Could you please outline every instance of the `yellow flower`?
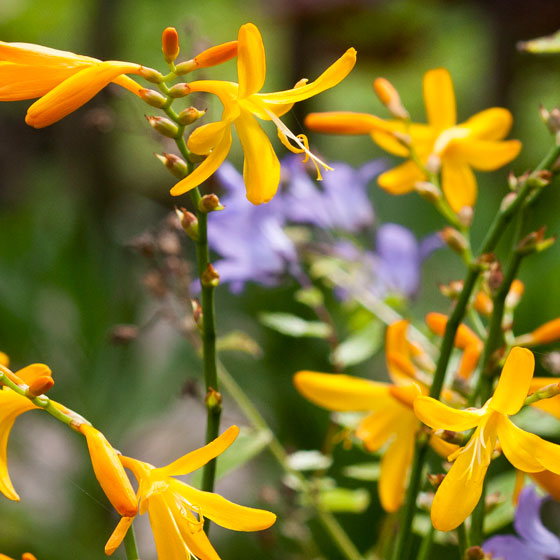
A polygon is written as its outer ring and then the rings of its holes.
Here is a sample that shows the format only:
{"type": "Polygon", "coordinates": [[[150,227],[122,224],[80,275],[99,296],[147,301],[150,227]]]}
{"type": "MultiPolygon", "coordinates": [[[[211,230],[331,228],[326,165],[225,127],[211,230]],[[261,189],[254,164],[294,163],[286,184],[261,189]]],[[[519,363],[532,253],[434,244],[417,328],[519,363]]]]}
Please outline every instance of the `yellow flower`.
{"type": "Polygon", "coordinates": [[[116,452],[101,432],[86,423],[79,426],[79,430],[86,438],[89,451],[95,475],[110,502],[120,515],[130,517],[135,516],[137,511],[137,501],[133,489],[116,452]]]}
{"type": "MultiPolygon", "coordinates": [[[[122,464],[133,472],[139,483],[138,497],[140,514],[148,512],[155,540],[158,558],[168,560],[188,560],[192,557],[199,560],[219,560],[219,557],[202,529],[205,517],[226,528],[239,531],[253,531],[266,529],[275,522],[276,516],[270,512],[237,505],[215,494],[198,490],[172,477],[188,474],[201,467],[227,449],[239,434],[239,428],[233,426],[209,444],[186,455],[165,467],[157,468],[152,465],[127,457],[120,457],[122,464]]],[[[123,517],[105,547],[106,554],[111,555],[121,543],[134,518],[130,517],[123,517]]]]}
{"type": "Polygon", "coordinates": [[[138,95],[141,88],[135,81],[123,74],[129,73],[138,74],[142,67],[137,64],[119,61],[101,61],[97,59],[28,43],[6,43],[0,41],[0,101],[12,101],[39,98],[27,111],[26,123],[36,128],[45,127],[56,122],[82,106],[112,81],[138,95]]]}
{"type": "MultiPolygon", "coordinates": [[[[410,149],[396,137],[395,132],[401,139],[407,136],[422,166],[426,166],[430,158],[430,166],[441,167],[443,192],[452,209],[457,213],[465,206],[472,207],[476,201],[477,193],[476,179],[471,168],[483,171],[495,170],[517,157],[522,145],[518,140],[501,141],[508,133],[512,124],[511,112],[502,108],[491,108],[478,113],[463,123],[456,125],[456,108],[454,90],[449,72],[441,68],[428,71],[424,76],[423,87],[428,124],[407,123],[403,120],[383,120],[373,115],[347,112],[313,113],[307,116],[305,123],[308,128],[321,132],[344,134],[369,134],[378,145],[392,154],[407,158],[411,156],[410,149]]],[[[397,195],[411,192],[416,182],[428,180],[426,173],[412,158],[404,163],[380,175],[378,179],[379,185],[390,193],[397,195]]]]}
{"type": "MultiPolygon", "coordinates": [[[[8,441],[11,429],[15,420],[18,416],[26,411],[39,408],[35,405],[27,398],[4,386],[0,391],[0,491],[8,498],[15,501],[19,501],[19,497],[14,488],[9,477],[7,465],[7,449],[8,441]]],[[[32,364],[18,371],[14,374],[4,366],[0,364],[0,371],[19,384],[31,385],[37,379],[42,377],[51,375],[51,370],[45,364],[32,364]]]]}
{"type": "Polygon", "coordinates": [[[264,84],[266,67],[264,47],[260,33],[255,25],[249,23],[241,26],[238,36],[238,56],[237,63],[239,83],[209,80],[195,81],[189,84],[190,91],[207,92],[218,96],[224,108],[221,121],[206,124],[195,130],[188,139],[188,147],[193,153],[208,156],[192,173],[173,187],[171,195],[180,195],[199,185],[215,172],[227,156],[232,143],[231,125],[235,125],[244,153],[244,177],[248,200],[255,204],[269,201],[275,195],[280,179],[280,164],[270,141],[254,117],[264,120],[272,120],[278,128],[283,143],[289,147],[287,136],[298,146],[289,148],[293,151],[304,152],[318,163],[325,165],[308,151],[305,137],[296,137],[278,118],[289,111],[294,103],[311,97],[338,84],[354,67],[357,52],[351,48],[312,83],[301,81],[292,89],[275,93],[258,93],[264,84]]]}
{"type": "Polygon", "coordinates": [[[431,511],[432,524],[437,530],[449,531],[460,525],[470,514],[478,502],[482,491],[485,475],[498,441],[505,456],[518,470],[531,473],[547,470],[560,474],[560,446],[548,442],[515,426],[508,418],[521,410],[529,389],[534,369],[534,356],[529,350],[516,346],[511,351],[504,366],[494,394],[481,409],[457,410],[429,397],[419,397],[414,403],[414,410],[420,420],[434,429],[446,429],[459,432],[477,428],[466,445],[447,458],[454,463],[436,492],[431,511]]]}
{"type": "MultiPolygon", "coordinates": [[[[363,441],[367,451],[375,452],[388,444],[383,454],[379,482],[379,493],[381,504],[386,511],[391,512],[398,510],[404,499],[407,476],[413,457],[415,440],[420,424],[413,411],[412,406],[413,400],[426,391],[425,387],[416,382],[408,375],[413,367],[410,355],[419,351],[410,345],[406,339],[407,321],[398,321],[387,328],[386,349],[389,373],[394,384],[361,379],[341,374],[331,374],[306,371],[297,372],[294,377],[294,383],[299,392],[313,403],[333,411],[366,411],[370,413],[362,421],[356,431],[356,436],[363,441]],[[401,360],[395,360],[393,356],[402,356],[401,360]]],[[[436,451],[445,455],[458,448],[433,436],[430,442],[436,451]]]]}

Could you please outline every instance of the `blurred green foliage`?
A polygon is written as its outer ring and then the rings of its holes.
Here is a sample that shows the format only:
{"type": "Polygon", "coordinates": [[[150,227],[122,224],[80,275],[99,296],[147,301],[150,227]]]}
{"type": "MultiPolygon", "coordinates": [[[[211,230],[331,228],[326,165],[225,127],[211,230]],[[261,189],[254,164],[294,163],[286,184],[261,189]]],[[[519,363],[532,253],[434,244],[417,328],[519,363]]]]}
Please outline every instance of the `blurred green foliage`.
{"type": "MultiPolygon", "coordinates": [[[[52,394],[94,422],[117,447],[130,454],[139,448],[166,463],[202,443],[204,424],[200,398],[201,364],[195,354],[171,328],[156,327],[129,345],[112,345],[109,335],[114,324],[147,322],[155,306],[142,284],[146,263],[129,248],[130,240],[161,222],[174,204],[187,204],[168,195],[172,180],[151,153],[170,147],[152,133],[143,118],[147,107],[127,93],[111,87],[88,105],[49,129],[34,131],[23,124],[27,102],[0,105],[0,349],[10,354],[15,368],[36,361],[51,365],[57,383],[52,394]],[[190,423],[176,423],[183,413],[190,423]]],[[[550,33],[560,26],[560,17],[555,0],[501,2],[428,0],[288,1],[54,0],[1,0],[0,33],[2,40],[36,43],[107,59],[125,59],[162,69],[160,30],[171,24],[179,29],[183,55],[188,58],[206,46],[235,38],[239,25],[251,20],[261,28],[267,50],[268,72],[265,90],[286,89],[303,76],[313,78],[349,46],[358,48],[358,66],[340,86],[299,106],[288,124],[299,133],[304,115],[311,110],[352,110],[384,114],[370,87],[373,78],[382,74],[394,83],[415,120],[424,120],[421,92],[422,74],[431,67],[446,66],[454,78],[460,120],[493,104],[510,108],[516,118],[512,136],[523,140],[524,150],[511,167],[518,173],[538,162],[551,141],[538,117],[538,104],[554,106],[560,93],[559,59],[516,53],[515,41],[550,33]]],[[[10,472],[23,500],[20,504],[0,500],[0,551],[17,557],[28,549],[41,560],[88,560],[101,557],[104,543],[117,521],[95,480],[85,454],[85,441],[34,413],[17,420],[10,444],[10,472]]],[[[327,342],[317,338],[295,339],[264,328],[256,321],[261,312],[290,313],[314,319],[295,298],[295,283],[270,289],[250,285],[238,298],[221,288],[217,296],[219,335],[238,328],[249,333],[264,350],[261,358],[229,353],[223,359],[289,449],[319,449],[325,435],[327,414],[302,399],[291,386],[291,374],[301,368],[329,371],[327,342]]],[[[520,333],[560,314],[559,251],[556,247],[528,262],[520,275],[528,287],[517,317],[520,333]]],[[[214,530],[216,545],[225,560],[248,558],[312,558],[288,543],[277,528],[266,538],[214,530]]],[[[421,236],[443,225],[433,210],[416,196],[393,197],[370,185],[378,220],[402,223],[421,236]]],[[[435,285],[463,275],[458,257],[441,251],[426,262],[422,292],[410,311],[419,320],[427,310],[447,308],[435,285]]],[[[367,137],[312,137],[312,143],[331,161],[342,160],[357,164],[383,155],[367,137]]],[[[251,480],[228,496],[246,505],[265,505],[258,489],[263,485],[279,488],[279,470],[266,455],[250,464],[251,480]]],[[[479,241],[507,188],[505,170],[479,177],[480,196],[475,219],[479,241]]],[[[379,506],[375,490],[366,517],[343,513],[339,518],[362,551],[371,546],[376,531],[381,531],[379,506]]],[[[559,191],[549,188],[530,218],[530,225],[549,224],[549,234],[558,234],[559,191]]],[[[348,371],[376,378],[386,377],[382,355],[348,371]]],[[[339,468],[367,459],[363,453],[334,451],[339,468]]],[[[206,73],[221,79],[235,79],[234,62],[206,73]]],[[[339,558],[313,521],[320,548],[332,560],[339,558]]],[[[224,424],[242,421],[226,395],[224,424]]],[[[219,114],[219,104],[205,99],[211,119],[219,114]]],[[[240,168],[241,152],[236,144],[232,158],[240,168]]],[[[499,251],[509,251],[506,239],[499,251]]]]}

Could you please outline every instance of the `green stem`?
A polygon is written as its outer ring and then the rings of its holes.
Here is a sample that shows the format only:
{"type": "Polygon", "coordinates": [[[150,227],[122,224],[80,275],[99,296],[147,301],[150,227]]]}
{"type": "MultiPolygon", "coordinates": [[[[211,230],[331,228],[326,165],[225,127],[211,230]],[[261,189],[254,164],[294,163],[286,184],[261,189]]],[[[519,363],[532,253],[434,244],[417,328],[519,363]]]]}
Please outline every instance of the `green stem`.
{"type": "Polygon", "coordinates": [[[432,557],[432,550],[433,542],[435,534],[435,530],[431,524],[427,533],[424,537],[421,545],[419,551],[417,560],[430,560],[432,557]]]}
{"type": "Polygon", "coordinates": [[[320,521],[339,550],[347,560],[362,560],[362,556],[342,527],[331,513],[322,509],[317,502],[313,488],[305,477],[298,471],[293,469],[289,464],[288,455],[279,441],[275,436],[263,417],[221,362],[218,362],[219,377],[224,387],[239,407],[255,429],[265,431],[270,434],[269,450],[286,474],[288,474],[296,479],[303,494],[315,510],[320,521]]]}
{"type": "Polygon", "coordinates": [[[484,535],[484,521],[486,510],[486,481],[484,481],[481,496],[471,516],[470,538],[470,542],[474,545],[480,546],[482,543],[484,535]]]}
{"type": "Polygon", "coordinates": [[[457,529],[458,544],[460,557],[460,560],[464,560],[466,556],[466,552],[469,547],[469,541],[465,525],[463,522],[457,529]]]}
{"type": "Polygon", "coordinates": [[[127,557],[128,560],[139,560],[139,556],[137,548],[134,530],[132,524],[128,530],[124,538],[124,544],[127,557]]]}

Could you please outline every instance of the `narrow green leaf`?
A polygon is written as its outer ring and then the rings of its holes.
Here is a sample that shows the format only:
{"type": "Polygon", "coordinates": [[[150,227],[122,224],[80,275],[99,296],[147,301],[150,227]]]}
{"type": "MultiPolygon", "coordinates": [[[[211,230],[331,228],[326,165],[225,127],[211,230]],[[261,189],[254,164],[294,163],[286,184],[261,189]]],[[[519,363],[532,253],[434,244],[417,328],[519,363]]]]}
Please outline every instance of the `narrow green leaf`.
{"type": "Polygon", "coordinates": [[[320,507],[333,512],[360,513],[364,512],[367,508],[370,502],[370,494],[365,488],[354,489],[334,488],[321,491],[319,494],[319,503],[320,507]]]}
{"type": "Polygon", "coordinates": [[[348,466],[343,469],[343,474],[347,477],[365,481],[378,481],[380,474],[380,462],[370,462],[368,463],[362,463],[348,466]]]}
{"type": "Polygon", "coordinates": [[[283,313],[261,313],[258,318],[264,325],[285,335],[296,337],[307,337],[326,338],[331,334],[331,330],[329,326],[322,322],[316,321],[308,321],[294,315],[283,313]]]}

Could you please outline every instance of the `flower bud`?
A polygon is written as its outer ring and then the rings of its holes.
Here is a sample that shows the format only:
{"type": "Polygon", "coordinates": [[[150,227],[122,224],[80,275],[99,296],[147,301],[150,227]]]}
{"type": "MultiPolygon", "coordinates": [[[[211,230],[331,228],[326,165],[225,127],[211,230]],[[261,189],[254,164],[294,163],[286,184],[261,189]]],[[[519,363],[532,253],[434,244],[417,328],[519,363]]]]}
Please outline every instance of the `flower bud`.
{"type": "Polygon", "coordinates": [[[469,206],[463,206],[457,214],[458,219],[461,224],[466,227],[470,227],[471,226],[474,214],[473,208],[469,206]]]}
{"type": "Polygon", "coordinates": [[[24,553],[22,556],[22,560],[37,560],[37,559],[33,554],[29,553],[24,553]]]}
{"type": "Polygon", "coordinates": [[[178,127],[174,122],[167,118],[158,116],[145,116],[152,128],[164,136],[171,138],[176,138],[179,132],[178,127]]]}
{"type": "Polygon", "coordinates": [[[7,378],[13,383],[21,387],[25,387],[27,385],[26,384],[21,378],[14,374],[11,370],[4,366],[0,364],[0,374],[1,374],[7,378]]]}
{"type": "Polygon", "coordinates": [[[156,108],[161,108],[165,106],[167,102],[167,98],[158,92],[157,91],[145,88],[142,88],[137,92],[141,99],[149,105],[156,108]]]}
{"type": "Polygon", "coordinates": [[[203,314],[202,307],[199,301],[195,299],[191,299],[191,302],[193,314],[193,319],[195,323],[198,327],[201,327],[202,325],[203,314]]]}
{"type": "Polygon", "coordinates": [[[191,93],[191,89],[187,83],[178,83],[169,88],[168,94],[174,98],[180,98],[190,94],[191,93]]]}
{"type": "Polygon", "coordinates": [[[203,287],[217,287],[219,284],[219,280],[220,278],[218,273],[212,264],[208,264],[206,269],[203,273],[201,277],[201,283],[203,287]]]}
{"type": "Polygon", "coordinates": [[[52,376],[48,375],[38,377],[32,381],[27,392],[28,396],[34,398],[47,392],[53,387],[54,383],[52,376]]]}
{"type": "Polygon", "coordinates": [[[435,174],[439,173],[441,166],[441,159],[439,155],[435,153],[429,155],[425,166],[428,173],[435,174]]]}
{"type": "Polygon", "coordinates": [[[167,27],[162,34],[162,51],[165,59],[167,63],[172,63],[176,59],[178,55],[180,50],[179,45],[178,35],[176,29],[172,27],[167,27]]]}
{"type": "Polygon", "coordinates": [[[219,211],[225,208],[220,202],[219,198],[214,194],[207,194],[202,197],[198,203],[198,211],[205,213],[209,213],[213,211],[219,211]]]}
{"type": "Polygon", "coordinates": [[[176,72],[179,75],[187,73],[199,68],[211,67],[220,64],[229,60],[237,55],[237,51],[238,41],[231,41],[210,48],[197,55],[192,59],[177,65],[176,72]]]}
{"type": "Polygon", "coordinates": [[[102,433],[90,425],[82,424],[78,429],[86,438],[95,476],[110,502],[120,515],[127,517],[134,517],[137,512],[137,500],[133,489],[116,452],[102,433]]]}
{"type": "Polygon", "coordinates": [[[433,184],[429,182],[425,181],[419,181],[414,184],[414,188],[416,192],[426,200],[431,203],[436,203],[442,198],[442,194],[439,188],[433,184]]]}
{"type": "Polygon", "coordinates": [[[195,241],[199,240],[198,239],[198,220],[196,216],[184,208],[176,209],[176,213],[180,220],[183,229],[188,236],[195,241]]]}
{"type": "Polygon", "coordinates": [[[531,339],[532,344],[547,344],[556,341],[560,339],[560,317],[545,323],[530,333],[531,339]]]}
{"type": "Polygon", "coordinates": [[[481,547],[477,546],[473,546],[469,548],[468,548],[465,554],[465,560],[483,560],[488,557],[486,557],[484,552],[481,547]]]}
{"type": "Polygon", "coordinates": [[[156,156],[174,176],[180,179],[185,178],[188,174],[188,167],[185,161],[176,155],[163,152],[163,155],[155,154],[156,156]]]}
{"type": "Polygon", "coordinates": [[[201,111],[192,106],[187,108],[180,112],[177,119],[180,124],[185,126],[193,123],[204,116],[206,113],[206,109],[201,111]]]}
{"type": "Polygon", "coordinates": [[[445,474],[441,473],[434,474],[430,473],[427,476],[429,482],[435,489],[439,488],[445,477],[445,474]]]}
{"type": "Polygon", "coordinates": [[[373,85],[374,91],[380,100],[395,118],[404,119],[408,119],[410,116],[402,104],[398,92],[390,82],[384,78],[375,78],[373,85]]]}
{"type": "Polygon", "coordinates": [[[463,281],[452,281],[447,285],[443,284],[439,284],[439,289],[443,296],[453,299],[457,299],[460,295],[462,291],[463,287],[463,281]]]}
{"type": "Polygon", "coordinates": [[[148,67],[141,66],[138,71],[138,74],[143,78],[152,83],[158,84],[163,82],[163,75],[156,70],[148,67]]]}
{"type": "Polygon", "coordinates": [[[222,405],[222,397],[220,393],[210,387],[210,388],[205,398],[205,403],[207,407],[211,409],[220,409],[222,405]]]}
{"type": "Polygon", "coordinates": [[[486,316],[490,316],[492,312],[493,308],[493,303],[491,298],[483,291],[479,291],[476,296],[474,303],[474,308],[481,314],[486,316]]]}
{"type": "Polygon", "coordinates": [[[449,226],[443,229],[440,233],[440,236],[447,245],[454,251],[459,254],[463,254],[468,248],[468,243],[464,236],[457,230],[449,226]]]}

